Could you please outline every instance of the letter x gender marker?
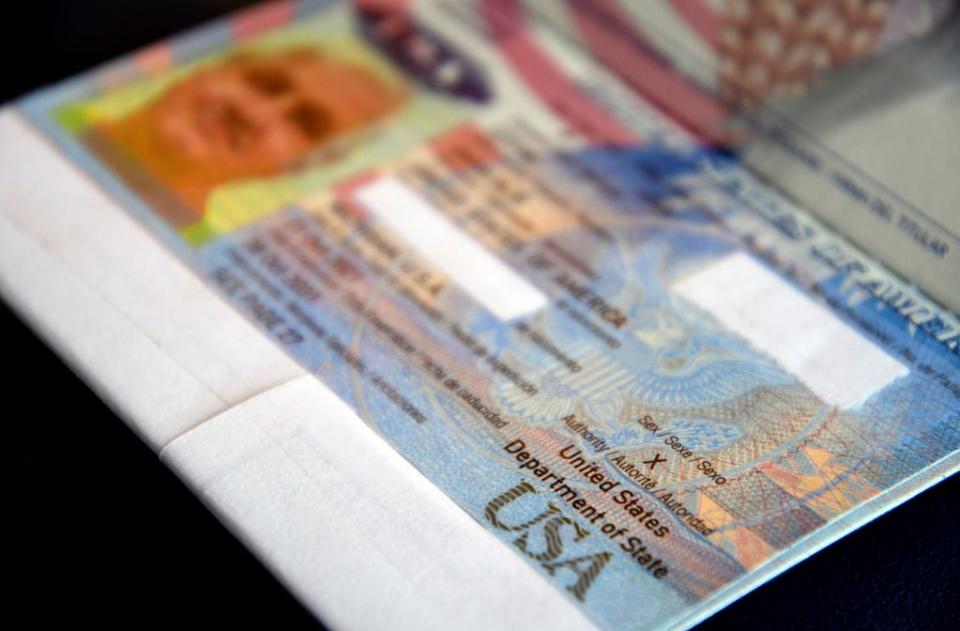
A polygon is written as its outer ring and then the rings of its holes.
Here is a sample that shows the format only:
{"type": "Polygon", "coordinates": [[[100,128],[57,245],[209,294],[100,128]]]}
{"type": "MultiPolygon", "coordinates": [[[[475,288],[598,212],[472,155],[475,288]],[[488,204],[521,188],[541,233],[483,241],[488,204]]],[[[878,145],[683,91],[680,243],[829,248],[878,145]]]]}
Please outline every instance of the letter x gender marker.
{"type": "Polygon", "coordinates": [[[666,462],[666,458],[661,457],[658,451],[655,456],[651,460],[642,461],[642,464],[649,464],[650,471],[653,470],[656,465],[662,462],[666,462]]]}

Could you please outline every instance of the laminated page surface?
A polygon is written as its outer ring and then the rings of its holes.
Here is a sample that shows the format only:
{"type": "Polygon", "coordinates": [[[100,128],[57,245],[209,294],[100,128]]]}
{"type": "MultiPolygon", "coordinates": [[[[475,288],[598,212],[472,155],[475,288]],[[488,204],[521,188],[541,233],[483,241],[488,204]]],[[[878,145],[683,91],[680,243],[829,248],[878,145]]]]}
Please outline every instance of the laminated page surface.
{"type": "MultiPolygon", "coordinates": [[[[27,98],[19,111],[269,340],[319,380],[425,477],[602,628],[688,625],[957,468],[960,443],[960,328],[954,315],[900,281],[752,175],[734,154],[714,150],[699,128],[667,116],[637,87],[606,72],[591,55],[516,2],[483,0],[471,3],[270,3],[27,98]]],[[[660,93],[692,98],[698,123],[723,118],[722,107],[676,72],[651,72],[660,93]]],[[[188,463],[191,443],[214,430],[203,425],[169,450],[171,460],[188,463]]],[[[324,416],[308,406],[297,410],[297,422],[322,433],[324,416]]],[[[224,482],[221,509],[231,519],[230,502],[244,502],[239,483],[224,482]]],[[[267,547],[270,525],[252,520],[239,527],[267,547]]],[[[242,443],[245,420],[212,422],[242,443]]],[[[305,482],[323,467],[305,450],[305,482]]],[[[309,566],[292,570],[309,583],[309,566]]],[[[242,465],[227,476],[253,475],[242,465]]]]}
{"type": "Polygon", "coordinates": [[[599,64],[685,124],[709,136],[725,108],[736,115],[741,158],[758,175],[771,182],[955,313],[960,309],[956,280],[960,272],[960,180],[953,176],[960,157],[960,127],[956,115],[960,103],[960,14],[954,2],[935,0],[881,0],[866,2],[687,0],[672,2],[632,2],[628,0],[581,0],[569,2],[538,2],[525,5],[563,36],[586,48],[599,64]],[[671,81],[672,74],[657,63],[658,56],[667,57],[702,90],[671,81]],[[723,98],[721,103],[704,96],[704,89],[723,98]]]}

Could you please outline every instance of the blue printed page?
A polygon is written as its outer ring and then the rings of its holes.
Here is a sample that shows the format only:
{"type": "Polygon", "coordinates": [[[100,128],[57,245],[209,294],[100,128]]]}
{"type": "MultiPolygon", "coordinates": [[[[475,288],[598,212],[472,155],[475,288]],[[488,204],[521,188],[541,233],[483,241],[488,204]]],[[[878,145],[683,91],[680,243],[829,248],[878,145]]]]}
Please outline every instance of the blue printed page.
{"type": "MultiPolygon", "coordinates": [[[[473,2],[286,2],[264,5],[23,99],[20,111],[215,292],[346,403],[398,453],[604,629],[687,626],[840,536],[957,469],[960,458],[960,326],[955,315],[889,272],[752,173],[717,135],[729,113],[723,103],[651,53],[640,84],[610,73],[583,46],[516,1],[477,0],[473,2]]],[[[572,15],[586,39],[592,32],[590,15],[572,15]]]]}

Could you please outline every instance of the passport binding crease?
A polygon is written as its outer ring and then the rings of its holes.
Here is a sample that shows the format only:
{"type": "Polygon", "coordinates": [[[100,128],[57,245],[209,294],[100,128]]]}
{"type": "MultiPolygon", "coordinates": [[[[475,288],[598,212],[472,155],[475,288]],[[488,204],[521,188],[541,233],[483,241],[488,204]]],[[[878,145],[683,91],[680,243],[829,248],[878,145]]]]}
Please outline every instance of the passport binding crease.
{"type": "MultiPolygon", "coordinates": [[[[411,493],[434,498],[420,505],[496,561],[488,570],[517,572],[534,601],[509,612],[507,592],[483,581],[487,601],[505,603],[497,615],[532,620],[547,610],[566,627],[586,624],[574,605],[599,626],[688,626],[728,601],[958,468],[957,318],[908,288],[748,172],[736,159],[705,146],[532,15],[507,36],[495,26],[513,2],[414,3],[408,14],[365,17],[336,2],[269,5],[25,99],[0,130],[23,145],[39,143],[21,115],[110,195],[52,217],[56,192],[27,189],[45,163],[67,164],[44,148],[42,163],[16,165],[0,183],[24,203],[5,206],[4,238],[35,240],[130,322],[188,374],[197,407],[173,408],[161,431],[122,375],[84,356],[97,352],[55,332],[78,326],[37,306],[26,307],[106,390],[215,508],[316,612],[347,625],[365,614],[350,588],[323,571],[321,557],[348,564],[343,548],[307,534],[329,503],[347,511],[344,519],[372,542],[391,541],[375,501],[344,496],[340,483],[372,498],[387,492],[316,437],[326,430],[352,436],[349,423],[366,423],[420,473],[391,456],[411,493]],[[149,243],[140,255],[173,272],[172,286],[199,301],[191,309],[105,263],[131,254],[108,237],[116,231],[149,243]],[[578,89],[587,78],[621,102],[609,111],[578,89]],[[618,133],[626,143],[607,147],[584,132],[591,121],[618,133]],[[249,386],[231,388],[224,367],[236,360],[249,386]],[[181,261],[170,261],[124,214],[132,216],[181,261]],[[243,360],[226,343],[249,338],[251,351],[243,360]],[[286,517],[299,527],[279,536],[273,520],[286,517]],[[335,94],[315,84],[333,78],[346,88],[335,94]],[[88,210],[114,204],[123,209],[97,217],[88,210]],[[108,230],[83,226],[83,213],[108,230]],[[220,367],[206,366],[198,343],[220,367]],[[558,588],[551,593],[530,568],[558,588]],[[550,70],[534,82],[531,67],[550,70]],[[324,404],[337,419],[321,420],[324,404]]],[[[419,540],[401,528],[394,551],[370,554],[360,580],[386,593],[435,579],[397,569],[429,558],[440,577],[452,571],[458,551],[419,540]]],[[[471,594],[452,590],[454,606],[397,604],[410,626],[452,621],[471,594]]],[[[388,450],[364,427],[351,453],[388,450]]],[[[5,262],[5,293],[16,303],[28,300],[5,262]]],[[[393,504],[394,522],[418,518],[393,504]]],[[[332,529],[331,541],[356,540],[353,533],[332,529]]]]}

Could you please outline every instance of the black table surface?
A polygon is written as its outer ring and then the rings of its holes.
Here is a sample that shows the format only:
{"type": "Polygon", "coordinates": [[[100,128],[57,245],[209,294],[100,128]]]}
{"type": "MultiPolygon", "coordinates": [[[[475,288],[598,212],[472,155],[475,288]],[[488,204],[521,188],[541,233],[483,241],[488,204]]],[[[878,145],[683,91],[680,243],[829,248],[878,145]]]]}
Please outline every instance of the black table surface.
{"type": "MultiPolygon", "coordinates": [[[[12,312],[0,305],[0,334],[6,359],[5,420],[13,435],[4,442],[13,451],[11,488],[14,500],[3,513],[14,526],[7,545],[13,550],[5,574],[13,580],[5,600],[8,619],[39,623],[60,622],[271,625],[276,628],[316,626],[317,622],[161,463],[151,451],[12,312]]],[[[960,479],[956,475],[832,545],[749,594],[703,623],[702,628],[958,628],[960,615],[960,479]]],[[[246,5],[235,0],[65,1],[36,0],[5,7],[0,103],[6,101],[144,45],[246,5]]]]}

